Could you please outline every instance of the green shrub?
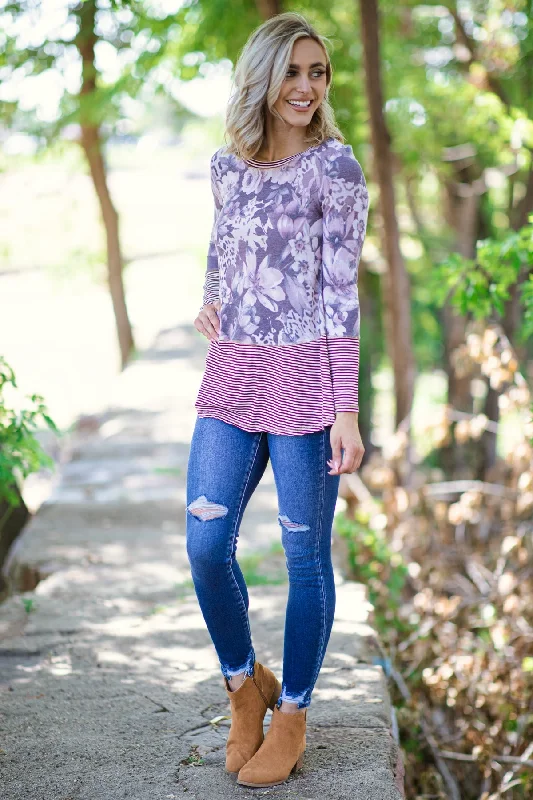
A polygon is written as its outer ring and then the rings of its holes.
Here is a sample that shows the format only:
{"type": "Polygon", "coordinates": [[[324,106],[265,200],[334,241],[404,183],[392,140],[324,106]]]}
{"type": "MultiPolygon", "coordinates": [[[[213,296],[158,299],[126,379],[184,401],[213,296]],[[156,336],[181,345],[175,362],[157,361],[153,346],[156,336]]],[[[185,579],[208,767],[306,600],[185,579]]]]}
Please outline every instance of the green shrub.
{"type": "Polygon", "coordinates": [[[378,525],[376,516],[373,520],[367,512],[360,509],[356,511],[354,519],[349,518],[342,512],[335,516],[335,529],[347,545],[348,577],[365,585],[368,591],[368,598],[374,609],[373,621],[377,631],[385,641],[402,637],[412,631],[412,625],[400,615],[404,588],[406,583],[408,570],[402,555],[390,547],[384,530],[378,525]]]}
{"type": "Polygon", "coordinates": [[[0,501],[5,500],[11,506],[17,506],[20,502],[14,483],[16,479],[23,480],[30,474],[45,466],[53,468],[54,460],[45,453],[34,434],[42,422],[59,436],[59,431],[52,419],[48,415],[42,396],[35,394],[26,397],[26,406],[17,410],[7,407],[6,388],[18,389],[14,373],[4,358],[0,356],[0,501]]]}

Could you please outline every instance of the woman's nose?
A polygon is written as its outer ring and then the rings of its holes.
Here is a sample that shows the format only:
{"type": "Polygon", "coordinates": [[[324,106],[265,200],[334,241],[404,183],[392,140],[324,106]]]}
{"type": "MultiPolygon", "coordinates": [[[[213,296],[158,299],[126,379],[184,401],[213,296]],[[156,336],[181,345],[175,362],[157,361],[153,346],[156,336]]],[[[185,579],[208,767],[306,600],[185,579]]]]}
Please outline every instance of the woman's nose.
{"type": "Polygon", "coordinates": [[[298,89],[304,94],[308,94],[310,89],[310,82],[307,75],[300,75],[298,82],[298,89]]]}

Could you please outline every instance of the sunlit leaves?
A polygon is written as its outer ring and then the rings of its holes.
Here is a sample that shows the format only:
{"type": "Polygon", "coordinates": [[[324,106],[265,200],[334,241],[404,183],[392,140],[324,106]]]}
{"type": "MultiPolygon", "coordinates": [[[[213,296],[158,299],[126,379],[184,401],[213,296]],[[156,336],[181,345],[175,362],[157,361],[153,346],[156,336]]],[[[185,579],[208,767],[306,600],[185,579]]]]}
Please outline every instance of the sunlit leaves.
{"type": "Polygon", "coordinates": [[[16,506],[20,501],[14,489],[14,479],[21,480],[44,466],[52,467],[54,462],[43,450],[34,434],[38,427],[43,424],[56,433],[60,433],[48,413],[42,397],[36,394],[20,399],[14,371],[0,355],[0,500],[4,499],[16,506]]]}
{"type": "Polygon", "coordinates": [[[161,4],[152,4],[131,0],[103,4],[95,0],[87,0],[83,3],[64,4],[61,19],[47,12],[46,5],[28,0],[0,5],[0,23],[6,30],[6,47],[0,49],[0,80],[4,82],[4,98],[8,82],[22,69],[28,78],[54,69],[63,93],[58,102],[56,120],[40,119],[36,114],[29,125],[20,97],[14,97],[10,106],[0,99],[0,110],[13,128],[52,138],[65,125],[81,121],[81,117],[93,124],[105,123],[109,129],[124,116],[121,100],[125,96],[134,98],[143,93],[157,92],[158,83],[155,73],[160,64],[167,62],[172,72],[172,49],[182,30],[170,8],[165,12],[161,4]],[[81,89],[81,52],[90,22],[89,5],[94,12],[94,28],[89,32],[95,46],[95,86],[91,96],[77,103],[69,102],[69,98],[76,97],[81,89]]]}
{"type": "MultiPolygon", "coordinates": [[[[533,222],[517,232],[511,231],[500,240],[486,240],[477,242],[476,260],[466,259],[457,253],[453,253],[435,268],[431,280],[435,300],[440,306],[448,299],[463,314],[471,314],[477,319],[486,319],[503,316],[505,309],[504,303],[509,297],[509,291],[523,273],[531,269],[533,265],[533,222]]],[[[524,311],[524,316],[521,335],[523,341],[533,334],[533,282],[531,275],[521,288],[520,296],[524,311]]]]}

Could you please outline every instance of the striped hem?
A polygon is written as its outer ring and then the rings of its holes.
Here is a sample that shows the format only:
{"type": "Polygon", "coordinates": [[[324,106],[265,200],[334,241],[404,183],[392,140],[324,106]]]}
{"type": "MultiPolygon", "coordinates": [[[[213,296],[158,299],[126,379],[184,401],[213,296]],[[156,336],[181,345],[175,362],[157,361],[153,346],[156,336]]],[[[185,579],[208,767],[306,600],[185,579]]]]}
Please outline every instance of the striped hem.
{"type": "Polygon", "coordinates": [[[296,435],[321,430],[334,423],[336,412],[358,412],[359,337],[333,338],[323,336],[316,340],[286,345],[268,345],[214,340],[210,342],[206,360],[206,367],[195,405],[200,416],[214,416],[249,431],[267,431],[280,434],[296,435]]]}

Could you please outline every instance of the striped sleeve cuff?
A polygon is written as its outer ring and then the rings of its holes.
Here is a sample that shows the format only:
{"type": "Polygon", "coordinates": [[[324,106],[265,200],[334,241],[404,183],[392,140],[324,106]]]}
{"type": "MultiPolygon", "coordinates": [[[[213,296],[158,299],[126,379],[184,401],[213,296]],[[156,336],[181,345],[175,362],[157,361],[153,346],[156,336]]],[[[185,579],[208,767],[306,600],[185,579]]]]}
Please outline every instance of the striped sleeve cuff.
{"type": "Polygon", "coordinates": [[[334,412],[359,412],[358,397],[359,349],[359,337],[333,338],[328,338],[328,350],[331,369],[334,398],[334,412]]]}
{"type": "Polygon", "coordinates": [[[210,270],[206,274],[203,291],[203,300],[202,309],[204,305],[212,303],[219,299],[219,270],[210,270]]]}

